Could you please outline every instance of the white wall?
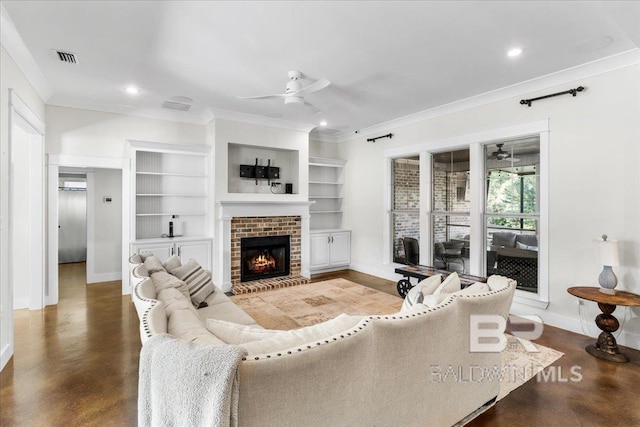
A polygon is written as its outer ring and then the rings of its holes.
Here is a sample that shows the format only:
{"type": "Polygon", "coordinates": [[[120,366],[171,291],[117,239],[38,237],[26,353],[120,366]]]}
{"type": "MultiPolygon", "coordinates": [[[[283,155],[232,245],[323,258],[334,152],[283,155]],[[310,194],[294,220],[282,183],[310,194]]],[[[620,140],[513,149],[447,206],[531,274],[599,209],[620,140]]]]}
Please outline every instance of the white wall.
{"type": "Polygon", "coordinates": [[[53,106],[46,106],[47,119],[46,152],[57,154],[71,154],[79,156],[93,156],[115,158],[129,157],[125,149],[127,140],[138,140],[155,142],[191,144],[206,144],[205,126],[110,113],[53,106]]]}
{"type": "Polygon", "coordinates": [[[241,200],[266,201],[282,200],[293,201],[306,201],[308,197],[308,168],[309,146],[308,132],[285,129],[221,119],[215,119],[215,125],[209,125],[209,141],[211,137],[210,133],[213,129],[215,136],[215,186],[216,200],[236,201],[241,200]],[[293,150],[298,152],[297,173],[297,185],[293,185],[295,194],[290,195],[230,193],[228,186],[229,167],[228,162],[228,143],[284,150],[293,150]]]}
{"type": "Polygon", "coordinates": [[[91,173],[87,174],[88,189],[87,212],[88,217],[87,228],[87,283],[92,283],[119,280],[122,274],[121,270],[122,262],[121,256],[122,240],[122,174],[120,170],[104,169],[96,169],[91,173]],[[105,203],[104,197],[112,197],[112,203],[105,203]]]}
{"type": "MultiPolygon", "coordinates": [[[[383,192],[386,187],[382,172],[382,150],[421,143],[437,142],[443,139],[543,120],[550,118],[549,169],[550,192],[549,197],[549,275],[550,303],[548,308],[539,312],[546,323],[581,332],[576,299],[568,294],[566,289],[577,284],[597,286],[597,277],[602,267],[595,264],[592,258],[592,240],[604,233],[621,241],[621,266],[614,268],[619,278],[619,288],[640,294],[640,117],[640,65],[634,65],[499,101],[436,117],[405,126],[380,129],[376,134],[394,133],[393,139],[381,139],[374,143],[366,142],[367,135],[340,144],[340,157],[348,160],[345,194],[345,210],[346,226],[352,229],[352,268],[388,277],[394,276],[392,265],[382,265],[383,192]],[[536,102],[530,107],[520,105],[518,100],[566,90],[582,84],[588,89],[574,97],[567,95],[536,102]]],[[[632,308],[633,318],[627,321],[619,342],[640,349],[640,310],[632,308]]],[[[535,308],[514,306],[514,310],[524,314],[538,313],[535,308]]],[[[586,303],[592,320],[598,312],[594,303],[586,303]]],[[[620,307],[615,313],[621,320],[625,312],[620,307]]],[[[600,332],[592,326],[591,332],[600,332]]]]}
{"type": "Polygon", "coordinates": [[[8,225],[9,207],[9,111],[9,89],[13,89],[16,93],[43,122],[45,118],[45,104],[6,51],[4,47],[0,47],[0,219],[0,310],[2,314],[0,318],[0,369],[4,366],[12,352],[13,332],[12,312],[10,312],[11,290],[12,285],[9,281],[8,269],[9,235],[8,225]]]}
{"type": "Polygon", "coordinates": [[[338,158],[339,154],[339,144],[335,143],[330,143],[312,140],[309,140],[309,156],[312,157],[338,158]]]}

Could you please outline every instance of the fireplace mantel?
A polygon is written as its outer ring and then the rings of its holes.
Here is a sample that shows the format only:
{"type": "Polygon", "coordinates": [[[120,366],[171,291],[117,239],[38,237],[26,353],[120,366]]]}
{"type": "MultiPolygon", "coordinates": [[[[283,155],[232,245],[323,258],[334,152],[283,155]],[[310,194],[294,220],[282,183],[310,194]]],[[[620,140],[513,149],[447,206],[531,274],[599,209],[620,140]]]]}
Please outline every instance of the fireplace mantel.
{"type": "Polygon", "coordinates": [[[217,231],[215,265],[214,272],[217,285],[226,292],[231,290],[231,222],[233,218],[254,217],[264,217],[299,216],[301,220],[300,276],[310,278],[310,267],[309,263],[310,251],[309,219],[310,221],[309,206],[315,202],[303,201],[255,201],[244,200],[240,201],[216,201],[217,211],[217,231]]]}
{"type": "Polygon", "coordinates": [[[309,215],[309,207],[314,201],[248,201],[219,201],[215,204],[218,206],[218,219],[251,216],[278,216],[299,215],[304,217],[309,215]]]}

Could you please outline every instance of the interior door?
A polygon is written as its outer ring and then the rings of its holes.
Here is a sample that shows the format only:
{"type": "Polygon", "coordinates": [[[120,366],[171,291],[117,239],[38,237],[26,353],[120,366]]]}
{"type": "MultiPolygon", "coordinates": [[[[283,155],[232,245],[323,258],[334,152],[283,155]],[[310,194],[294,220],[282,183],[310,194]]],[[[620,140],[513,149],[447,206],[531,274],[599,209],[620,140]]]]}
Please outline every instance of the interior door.
{"type": "Polygon", "coordinates": [[[61,189],[59,192],[59,202],[58,257],[59,263],[69,263],[86,261],[87,245],[87,231],[86,204],[86,191],[70,191],[61,189]]]}

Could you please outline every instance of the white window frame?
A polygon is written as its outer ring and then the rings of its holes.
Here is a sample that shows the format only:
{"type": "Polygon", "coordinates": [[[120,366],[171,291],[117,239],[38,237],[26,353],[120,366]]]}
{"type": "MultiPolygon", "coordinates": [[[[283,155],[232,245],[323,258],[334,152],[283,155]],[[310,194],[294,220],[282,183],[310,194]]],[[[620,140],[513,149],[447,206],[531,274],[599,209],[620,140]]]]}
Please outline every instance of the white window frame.
{"type": "MultiPolygon", "coordinates": [[[[392,242],[391,229],[391,163],[394,158],[420,155],[420,241],[431,242],[432,238],[430,229],[431,207],[431,153],[469,148],[470,152],[471,206],[470,211],[470,274],[486,275],[485,259],[486,253],[485,234],[485,183],[484,146],[501,140],[516,139],[535,135],[539,136],[540,142],[539,228],[538,233],[539,244],[538,261],[538,294],[516,289],[514,302],[546,310],[549,303],[549,258],[548,254],[549,174],[549,118],[532,122],[439,140],[399,147],[383,151],[383,159],[385,182],[388,187],[385,193],[384,210],[386,219],[383,234],[383,265],[394,267],[391,249],[392,242]]],[[[432,257],[431,245],[421,245],[420,264],[426,264],[432,257]]]]}

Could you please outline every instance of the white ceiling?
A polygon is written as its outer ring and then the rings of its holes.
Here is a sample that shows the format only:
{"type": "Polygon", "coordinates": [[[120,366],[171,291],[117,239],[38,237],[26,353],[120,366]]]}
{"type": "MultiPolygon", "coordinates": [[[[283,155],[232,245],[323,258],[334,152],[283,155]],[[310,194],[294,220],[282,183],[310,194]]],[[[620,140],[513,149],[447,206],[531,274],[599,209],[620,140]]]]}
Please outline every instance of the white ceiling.
{"type": "Polygon", "coordinates": [[[150,116],[200,123],[226,111],[279,119],[313,127],[325,119],[329,128],[319,133],[339,137],[361,129],[630,50],[640,47],[640,1],[447,1],[365,2],[285,1],[279,2],[165,1],[2,1],[3,7],[46,80],[51,95],[45,101],[49,104],[150,116]],[[281,99],[241,100],[235,97],[284,92],[288,70],[301,70],[309,79],[304,84],[326,77],[333,84],[305,99],[324,111],[317,115],[303,105],[284,105],[281,99]],[[189,113],[161,109],[162,102],[174,96],[186,96],[194,100],[189,113]],[[60,62],[52,52],[52,48],[77,54],[79,62],[73,65],[60,62]],[[515,45],[525,49],[520,58],[507,58],[506,51],[515,45]],[[122,90],[131,84],[139,86],[141,93],[133,97],[122,90]]]}

